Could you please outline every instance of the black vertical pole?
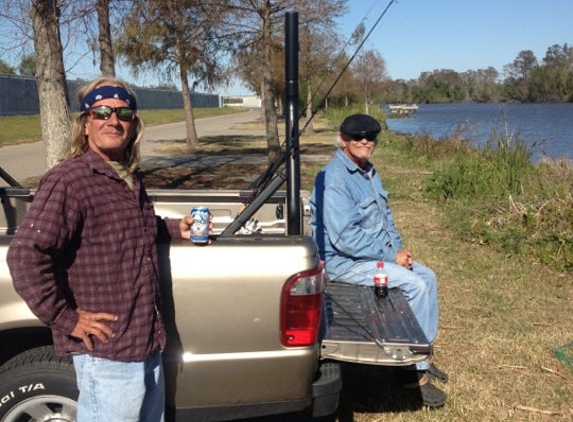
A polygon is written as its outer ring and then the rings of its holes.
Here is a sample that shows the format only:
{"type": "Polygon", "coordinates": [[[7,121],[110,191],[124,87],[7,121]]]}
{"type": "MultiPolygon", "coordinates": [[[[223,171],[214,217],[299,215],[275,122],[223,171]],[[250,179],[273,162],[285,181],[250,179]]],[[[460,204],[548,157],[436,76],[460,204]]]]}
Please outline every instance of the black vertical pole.
{"type": "Polygon", "coordinates": [[[287,12],[285,16],[285,108],[286,138],[286,149],[289,153],[286,164],[287,176],[287,204],[288,210],[287,215],[288,235],[300,235],[302,231],[301,223],[300,188],[300,159],[298,113],[298,53],[299,49],[298,36],[298,12],[287,12]]]}

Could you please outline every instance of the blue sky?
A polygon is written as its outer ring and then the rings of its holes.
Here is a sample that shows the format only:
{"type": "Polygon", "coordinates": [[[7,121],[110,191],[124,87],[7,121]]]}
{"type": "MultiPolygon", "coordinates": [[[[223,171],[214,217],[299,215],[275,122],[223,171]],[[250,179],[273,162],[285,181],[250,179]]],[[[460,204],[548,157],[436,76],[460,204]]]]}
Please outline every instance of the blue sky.
{"type": "MultiPolygon", "coordinates": [[[[388,73],[392,79],[417,79],[422,72],[444,69],[450,69],[459,72],[482,69],[492,66],[503,76],[503,66],[513,62],[522,50],[532,50],[540,63],[548,48],[555,44],[573,46],[573,0],[398,0],[393,2],[370,36],[364,48],[378,50],[385,60],[388,73]]],[[[349,36],[363,20],[367,34],[391,0],[348,0],[348,13],[337,20],[340,32],[349,36]]],[[[224,94],[245,94],[245,90],[239,83],[228,88],[224,94]]],[[[355,51],[349,48],[346,52],[350,55],[355,51]]]]}
{"type": "MultiPolygon", "coordinates": [[[[439,69],[451,69],[459,72],[482,69],[492,66],[502,74],[504,65],[513,62],[522,50],[532,50],[540,62],[549,47],[555,44],[573,46],[573,0],[398,0],[393,3],[372,34],[365,47],[369,49],[377,49],[384,57],[389,75],[393,79],[416,79],[421,72],[439,69]]],[[[341,30],[351,33],[364,18],[367,12],[371,11],[364,21],[368,32],[391,0],[349,0],[349,14],[339,19],[341,30]]]]}
{"type": "MultiPolygon", "coordinates": [[[[378,50],[385,59],[389,76],[393,79],[417,79],[421,72],[442,69],[451,69],[459,72],[482,69],[492,66],[503,76],[503,66],[514,61],[522,50],[532,50],[540,62],[549,47],[555,44],[573,46],[573,0],[395,0],[366,43],[365,48],[378,50]]],[[[339,32],[349,36],[363,19],[367,33],[391,0],[348,0],[348,13],[338,19],[339,32]]],[[[68,57],[68,76],[72,78],[78,77],[89,78],[97,76],[98,67],[93,65],[89,55],[82,58],[68,57]]],[[[119,68],[118,75],[133,84],[146,86],[159,84],[156,77],[148,75],[135,79],[128,70],[119,68]]],[[[217,91],[224,95],[239,95],[250,93],[240,84],[236,83],[217,91]]],[[[353,54],[353,50],[348,49],[347,54],[353,54]]],[[[0,32],[4,36],[5,27],[0,32]]]]}

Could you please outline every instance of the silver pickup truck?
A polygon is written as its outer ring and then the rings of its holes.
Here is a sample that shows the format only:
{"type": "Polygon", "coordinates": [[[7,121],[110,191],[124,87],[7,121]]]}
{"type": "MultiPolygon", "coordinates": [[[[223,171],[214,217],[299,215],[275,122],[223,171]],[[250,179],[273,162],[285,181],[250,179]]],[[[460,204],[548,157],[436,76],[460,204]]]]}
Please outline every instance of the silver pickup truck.
{"type": "MultiPolygon", "coordinates": [[[[406,366],[429,359],[432,350],[402,294],[393,288],[384,300],[377,299],[372,288],[326,281],[316,247],[306,228],[309,211],[300,192],[300,160],[298,156],[297,97],[295,48],[287,30],[287,93],[285,104],[288,111],[284,168],[253,196],[252,192],[230,191],[148,191],[158,215],[181,217],[196,205],[207,206],[213,215],[214,237],[211,246],[198,247],[182,239],[159,245],[164,312],[169,344],[164,353],[167,389],[167,421],[220,421],[294,412],[308,412],[317,418],[336,412],[342,387],[341,362],[349,362],[369,365],[406,366]],[[277,190],[286,181],[287,191],[277,190]]],[[[9,175],[0,169],[0,356],[0,422],[75,422],[77,391],[71,358],[55,356],[49,329],[39,322],[14,290],[6,261],[6,250],[33,198],[34,192],[23,188],[9,175]]]]}
{"type": "MultiPolygon", "coordinates": [[[[159,246],[170,345],[164,354],[167,377],[169,406],[175,420],[226,420],[312,409],[314,416],[323,416],[335,412],[342,384],[339,361],[394,366],[408,365],[428,358],[431,348],[399,291],[390,290],[389,299],[378,301],[370,288],[325,281],[315,246],[310,236],[285,236],[286,192],[278,191],[268,199],[246,226],[235,235],[227,237],[219,235],[244,205],[245,193],[237,191],[151,191],[157,214],[165,216],[180,216],[196,205],[207,205],[213,214],[215,239],[209,247],[199,247],[181,239],[159,246]]],[[[1,186],[0,194],[3,211],[0,215],[0,379],[0,421],[74,421],[77,395],[73,368],[70,359],[54,356],[50,331],[40,323],[13,289],[5,258],[9,243],[33,197],[33,192],[17,187],[1,186]]]]}

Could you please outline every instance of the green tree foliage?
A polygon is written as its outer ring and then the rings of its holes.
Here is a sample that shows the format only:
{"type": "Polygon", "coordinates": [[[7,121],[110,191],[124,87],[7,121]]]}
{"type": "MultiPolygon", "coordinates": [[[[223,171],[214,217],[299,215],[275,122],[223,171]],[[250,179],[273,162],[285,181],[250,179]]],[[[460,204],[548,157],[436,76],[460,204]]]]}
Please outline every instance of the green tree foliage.
{"type": "Polygon", "coordinates": [[[513,63],[506,65],[505,69],[507,76],[504,82],[505,96],[508,100],[539,102],[556,102],[573,101],[573,50],[565,43],[563,46],[553,45],[548,48],[542,64],[538,64],[537,60],[530,50],[521,51],[513,63]]]}
{"type": "Polygon", "coordinates": [[[228,51],[230,38],[221,37],[222,23],[226,10],[219,6],[225,2],[214,2],[208,3],[198,0],[142,0],[134,2],[134,7],[125,18],[116,38],[116,50],[136,72],[146,70],[169,76],[178,75],[181,83],[186,119],[186,132],[187,145],[191,148],[198,148],[198,139],[194,122],[189,83],[190,77],[206,88],[225,81],[225,73],[222,66],[224,54],[228,51]]]}
{"type": "Polygon", "coordinates": [[[422,74],[418,80],[421,89],[414,98],[414,102],[421,102],[422,98],[421,95],[432,95],[431,102],[451,102],[462,101],[464,98],[463,86],[460,74],[451,70],[446,69],[442,70],[436,70],[432,72],[426,72],[422,74]]]}
{"type": "Polygon", "coordinates": [[[4,61],[1,58],[0,60],[0,73],[7,74],[14,74],[16,73],[15,70],[4,61]]]}
{"type": "Polygon", "coordinates": [[[437,103],[466,101],[483,102],[513,101],[524,102],[573,102],[573,48],[565,44],[549,46],[541,64],[531,50],[520,51],[514,61],[504,66],[505,79],[501,80],[498,71],[493,67],[460,73],[448,69],[423,72],[417,80],[401,80],[389,81],[382,96],[382,103],[410,102],[425,103],[437,103]]]}
{"type": "Polygon", "coordinates": [[[467,92],[466,95],[466,99],[479,102],[492,102],[499,101],[500,97],[500,90],[496,80],[499,78],[499,73],[494,67],[489,67],[486,69],[480,69],[476,71],[469,71],[463,74],[462,75],[467,92]]]}
{"type": "Polygon", "coordinates": [[[36,67],[36,63],[37,59],[35,54],[30,54],[23,57],[18,67],[18,71],[20,75],[31,76],[35,76],[36,67]]]}
{"type": "Polygon", "coordinates": [[[520,52],[513,62],[504,66],[504,70],[506,77],[504,84],[505,97],[509,100],[518,101],[528,101],[529,95],[528,82],[530,79],[531,75],[538,66],[537,58],[531,50],[525,50],[520,52]]]}

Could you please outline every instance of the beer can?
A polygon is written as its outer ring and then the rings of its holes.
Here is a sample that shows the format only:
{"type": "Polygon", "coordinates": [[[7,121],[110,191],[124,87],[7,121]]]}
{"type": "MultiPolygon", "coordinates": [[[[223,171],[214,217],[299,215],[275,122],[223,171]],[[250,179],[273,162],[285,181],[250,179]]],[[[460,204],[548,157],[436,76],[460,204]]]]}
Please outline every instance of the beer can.
{"type": "Polygon", "coordinates": [[[191,216],[194,221],[191,227],[191,240],[195,243],[207,243],[209,239],[209,230],[210,212],[208,208],[201,206],[196,207],[192,208],[191,212],[191,216]]]}

